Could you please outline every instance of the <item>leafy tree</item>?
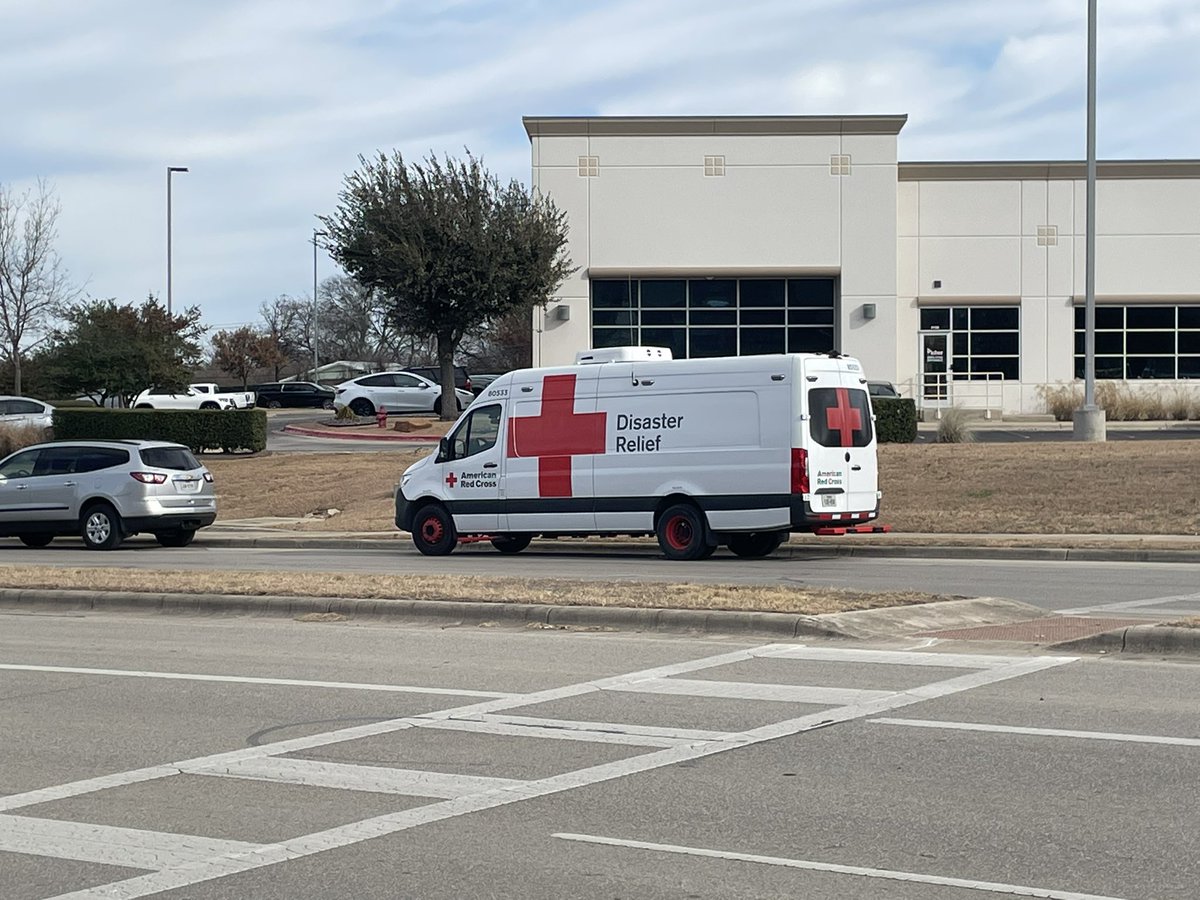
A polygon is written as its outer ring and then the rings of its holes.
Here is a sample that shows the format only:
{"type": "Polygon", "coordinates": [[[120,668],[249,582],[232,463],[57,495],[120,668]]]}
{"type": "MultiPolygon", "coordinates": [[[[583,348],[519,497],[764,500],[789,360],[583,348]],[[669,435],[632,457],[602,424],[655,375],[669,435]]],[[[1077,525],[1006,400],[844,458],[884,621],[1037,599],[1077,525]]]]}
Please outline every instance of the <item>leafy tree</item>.
{"type": "Polygon", "coordinates": [[[464,162],[430,156],[419,164],[406,164],[399,152],[360,159],[360,169],[346,176],[336,212],[319,218],[328,234],[327,248],[336,261],[361,284],[379,294],[389,322],[400,330],[435,340],[443,390],[441,405],[443,419],[455,416],[453,364],[460,343],[470,331],[511,311],[545,303],[562,280],[574,270],[565,252],[566,218],[547,197],[532,196],[514,179],[505,187],[470,153],[464,162]]]}
{"type": "Polygon", "coordinates": [[[219,331],[211,338],[214,350],[213,364],[222,371],[239,379],[244,390],[247,386],[250,373],[260,368],[272,365],[279,351],[277,344],[271,336],[261,334],[246,325],[231,331],[219,331]]]}
{"type": "Polygon", "coordinates": [[[22,394],[22,359],[30,337],[42,333],[61,306],[71,298],[72,290],[54,247],[60,206],[46,182],[39,182],[36,190],[17,195],[0,183],[0,336],[4,357],[11,367],[14,394],[22,394]]]}
{"type": "Polygon", "coordinates": [[[201,355],[200,338],[204,331],[198,307],[191,307],[180,314],[169,314],[152,294],[141,305],[119,304],[115,299],[95,300],[69,308],[63,312],[64,325],[52,335],[47,354],[48,376],[58,390],[66,396],[86,395],[102,406],[110,397],[118,397],[128,406],[136,394],[147,388],[183,389],[201,355]]]}

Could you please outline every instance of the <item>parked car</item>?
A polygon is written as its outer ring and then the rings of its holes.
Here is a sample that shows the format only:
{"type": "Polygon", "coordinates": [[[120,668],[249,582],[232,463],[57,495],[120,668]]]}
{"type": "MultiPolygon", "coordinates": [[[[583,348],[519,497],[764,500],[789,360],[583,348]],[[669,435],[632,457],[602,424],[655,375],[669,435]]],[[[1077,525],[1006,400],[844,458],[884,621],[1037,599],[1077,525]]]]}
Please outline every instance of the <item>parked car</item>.
{"type": "Polygon", "coordinates": [[[901,396],[894,386],[890,382],[876,381],[868,381],[867,385],[869,396],[875,398],[900,398],[901,396]]]}
{"type": "Polygon", "coordinates": [[[275,382],[255,386],[255,392],[258,406],[274,409],[284,407],[333,409],[335,401],[335,389],[311,382],[275,382]]]}
{"type": "MultiPolygon", "coordinates": [[[[349,407],[357,416],[374,416],[379,408],[384,408],[391,414],[418,412],[434,412],[442,391],[441,387],[430,380],[409,372],[384,372],[359,377],[337,385],[337,403],[349,407]]],[[[460,412],[475,399],[470,391],[456,388],[457,408],[460,412]]]]}
{"type": "MultiPolygon", "coordinates": [[[[403,371],[415,374],[436,384],[441,385],[441,371],[440,366],[418,366],[416,367],[407,367],[403,371]]],[[[468,373],[465,367],[456,365],[454,369],[456,389],[473,392],[473,378],[468,373]]]]}
{"type": "Polygon", "coordinates": [[[472,393],[478,396],[495,380],[500,377],[500,374],[479,374],[471,375],[470,380],[472,393]]]}
{"type": "Polygon", "coordinates": [[[42,443],[17,451],[0,461],[0,537],[17,537],[28,547],[45,547],[57,536],[78,534],[88,549],[113,550],[127,537],[140,532],[151,532],[162,546],[179,547],[190,545],[198,529],[212,524],[216,517],[216,499],[212,476],[185,446],[161,441],[123,440],[119,441],[69,441],[42,443]]]}
{"type": "Polygon", "coordinates": [[[254,408],[256,400],[255,393],[251,391],[222,391],[216,383],[191,383],[188,388],[214,399],[223,404],[225,408],[238,409],[249,409],[254,408]]]}
{"type": "Polygon", "coordinates": [[[134,409],[189,410],[214,410],[231,408],[228,400],[206,394],[189,387],[177,392],[173,392],[152,388],[143,391],[135,397],[132,405],[134,409]]]}
{"type": "Polygon", "coordinates": [[[30,398],[6,395],[0,397],[0,424],[41,428],[49,428],[52,424],[54,407],[44,402],[30,398]]]}

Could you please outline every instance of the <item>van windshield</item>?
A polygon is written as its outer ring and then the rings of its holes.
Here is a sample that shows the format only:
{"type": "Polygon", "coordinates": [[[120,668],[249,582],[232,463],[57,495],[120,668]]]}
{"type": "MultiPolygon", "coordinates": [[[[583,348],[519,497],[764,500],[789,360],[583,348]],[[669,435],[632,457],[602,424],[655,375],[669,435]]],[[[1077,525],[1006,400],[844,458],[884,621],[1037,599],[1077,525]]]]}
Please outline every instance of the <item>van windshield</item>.
{"type": "Polygon", "coordinates": [[[867,392],[861,389],[845,388],[814,388],[809,391],[810,421],[810,432],[814,442],[827,447],[864,447],[869,445],[873,438],[871,412],[867,392]]]}

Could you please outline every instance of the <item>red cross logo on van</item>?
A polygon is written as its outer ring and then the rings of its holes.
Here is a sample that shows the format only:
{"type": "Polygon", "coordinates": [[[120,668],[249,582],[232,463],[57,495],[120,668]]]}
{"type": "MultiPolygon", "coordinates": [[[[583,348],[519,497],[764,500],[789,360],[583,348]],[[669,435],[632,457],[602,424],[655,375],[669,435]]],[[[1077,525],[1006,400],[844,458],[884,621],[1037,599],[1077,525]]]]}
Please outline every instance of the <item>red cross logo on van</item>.
{"type": "Polygon", "coordinates": [[[853,433],[863,428],[861,411],[850,404],[849,390],[845,388],[836,388],[837,405],[826,408],[827,427],[830,431],[838,433],[841,447],[853,447],[853,433]]]}
{"type": "Polygon", "coordinates": [[[451,470],[447,476],[445,480],[446,484],[451,488],[454,488],[458,481],[459,480],[451,470]]]}
{"type": "Polygon", "coordinates": [[[515,457],[538,457],[539,497],[572,497],[571,458],[576,455],[604,453],[607,413],[574,413],[576,374],[547,376],[543,377],[543,390],[540,415],[511,418],[508,434],[508,455],[515,457]]]}

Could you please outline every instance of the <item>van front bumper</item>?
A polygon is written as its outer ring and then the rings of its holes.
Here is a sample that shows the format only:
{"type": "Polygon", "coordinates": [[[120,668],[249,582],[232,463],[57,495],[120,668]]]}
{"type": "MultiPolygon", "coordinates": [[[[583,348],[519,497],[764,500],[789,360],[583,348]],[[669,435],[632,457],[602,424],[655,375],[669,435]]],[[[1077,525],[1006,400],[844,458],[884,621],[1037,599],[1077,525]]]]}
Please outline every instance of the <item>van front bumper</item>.
{"type": "Polygon", "coordinates": [[[395,494],[395,524],[400,530],[407,531],[411,531],[413,512],[411,503],[403,494],[401,488],[397,487],[395,494]]]}

